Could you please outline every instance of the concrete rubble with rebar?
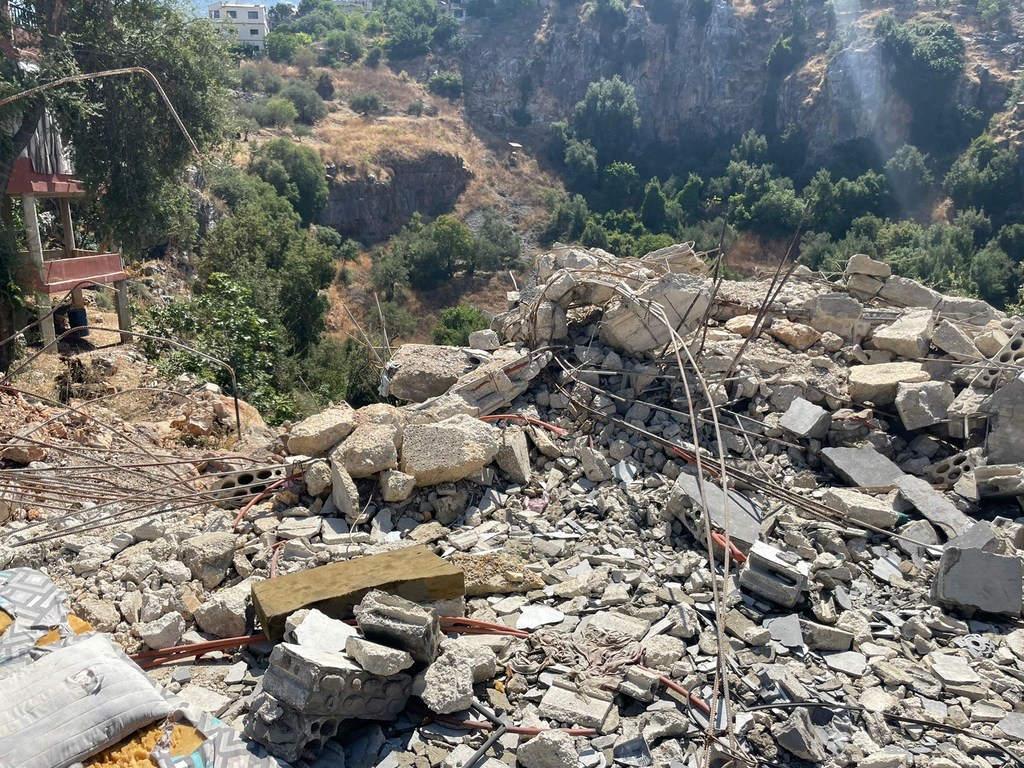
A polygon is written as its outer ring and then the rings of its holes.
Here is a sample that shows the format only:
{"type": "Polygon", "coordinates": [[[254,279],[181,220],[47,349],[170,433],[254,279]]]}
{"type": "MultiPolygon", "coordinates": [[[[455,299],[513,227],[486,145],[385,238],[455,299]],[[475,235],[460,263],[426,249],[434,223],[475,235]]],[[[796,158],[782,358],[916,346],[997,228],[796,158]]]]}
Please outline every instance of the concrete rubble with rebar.
{"type": "MultiPolygon", "coordinates": [[[[720,279],[717,262],[681,244],[636,260],[561,245],[539,258],[534,278],[469,348],[401,347],[383,373],[381,393],[405,405],[336,406],[278,432],[252,428],[230,453],[166,447],[150,427],[122,420],[103,406],[110,393],[62,406],[1,385],[0,480],[0,569],[42,569],[66,595],[67,609],[119,643],[167,691],[233,726],[238,743],[253,742],[291,765],[408,768],[791,765],[939,768],[1024,765],[1024,560],[1024,323],[976,300],[942,296],[859,254],[837,276],[784,265],[769,279],[743,283],[720,279]],[[403,565],[405,551],[440,561],[440,566],[403,565]]],[[[182,433],[235,426],[231,404],[210,386],[179,381],[168,396],[182,433]]]]}

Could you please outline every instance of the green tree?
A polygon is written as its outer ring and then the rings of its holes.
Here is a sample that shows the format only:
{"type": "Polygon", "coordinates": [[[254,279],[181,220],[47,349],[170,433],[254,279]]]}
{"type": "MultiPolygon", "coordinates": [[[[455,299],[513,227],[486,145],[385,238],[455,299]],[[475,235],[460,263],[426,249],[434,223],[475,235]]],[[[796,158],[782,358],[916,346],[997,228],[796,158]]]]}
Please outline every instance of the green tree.
{"type": "Polygon", "coordinates": [[[1001,218],[1010,206],[1019,199],[1021,179],[1019,160],[1013,149],[1000,149],[988,135],[982,135],[954,162],[944,180],[944,188],[958,208],[972,207],[981,209],[997,219],[1001,218]]]}
{"type": "Polygon", "coordinates": [[[634,89],[617,75],[610,79],[602,79],[589,85],[583,100],[576,104],[571,120],[571,126],[581,140],[589,141],[596,150],[601,165],[607,165],[617,160],[625,160],[640,125],[639,110],[634,89]]]}
{"type": "Polygon", "coordinates": [[[300,47],[309,47],[314,40],[310,35],[303,33],[291,33],[272,31],[266,36],[264,44],[267,55],[272,61],[283,63],[290,62],[292,57],[300,47]]]}
{"type": "Polygon", "coordinates": [[[887,181],[903,211],[918,209],[932,191],[935,181],[928,165],[928,157],[912,145],[902,145],[885,165],[884,170],[887,181]]]}
{"type": "Polygon", "coordinates": [[[307,84],[299,82],[292,82],[280,92],[280,96],[292,102],[297,111],[299,121],[308,125],[312,125],[326,117],[328,110],[323,100],[312,87],[307,84]]]}
{"type": "Polygon", "coordinates": [[[469,303],[460,303],[459,305],[442,310],[439,320],[432,333],[433,344],[441,345],[465,347],[469,345],[469,336],[473,331],[488,329],[490,320],[486,313],[469,303]]]}
{"type": "Polygon", "coordinates": [[[332,78],[328,72],[321,72],[318,77],[315,89],[316,93],[325,101],[333,99],[335,92],[335,86],[332,78]]]}
{"type": "Polygon", "coordinates": [[[470,274],[476,269],[476,244],[472,233],[465,224],[452,216],[444,215],[435,220],[429,228],[429,238],[434,248],[440,274],[449,279],[459,269],[463,269],[470,274]]]}
{"type": "Polygon", "coordinates": [[[460,74],[453,72],[440,72],[431,76],[427,82],[427,87],[429,91],[450,99],[457,99],[461,97],[463,92],[463,79],[460,74]]]}
{"type": "Polygon", "coordinates": [[[686,182],[676,196],[675,201],[679,205],[682,212],[684,221],[691,222],[697,219],[700,213],[700,193],[703,186],[703,181],[699,175],[690,172],[686,182]]]}
{"type": "Polygon", "coordinates": [[[258,114],[257,119],[260,124],[284,127],[291,125],[298,118],[298,112],[292,102],[284,98],[275,96],[267,101],[258,114]]]}
{"type": "Polygon", "coordinates": [[[640,212],[641,220],[645,227],[653,233],[663,233],[669,224],[666,214],[666,200],[657,178],[651,178],[645,188],[644,197],[640,212]]]}
{"type": "Polygon", "coordinates": [[[1019,264],[1024,261],[1024,223],[1016,223],[1004,226],[999,230],[998,237],[998,245],[1013,261],[1019,264]]]}
{"type": "Polygon", "coordinates": [[[522,248],[521,240],[511,226],[498,214],[492,210],[483,212],[483,220],[476,237],[477,263],[478,267],[485,270],[495,270],[512,264],[520,257],[522,248]]]}
{"type": "Polygon", "coordinates": [[[996,242],[992,241],[983,249],[975,254],[970,262],[970,274],[972,281],[976,284],[979,295],[994,306],[1001,308],[1016,295],[1020,280],[1018,272],[1009,256],[1000,248],[996,242]]]}
{"type": "Polygon", "coordinates": [[[597,152],[589,141],[579,141],[571,138],[566,146],[564,160],[570,184],[577,189],[587,189],[595,182],[598,172],[597,152]]]}
{"type": "Polygon", "coordinates": [[[374,255],[370,270],[370,283],[373,289],[383,297],[385,301],[395,301],[401,294],[402,289],[410,283],[409,267],[402,255],[392,248],[374,255]]]}
{"type": "Polygon", "coordinates": [[[273,186],[277,193],[289,201],[306,226],[314,222],[327,202],[328,189],[323,166],[317,154],[310,148],[295,144],[287,139],[279,138],[268,142],[253,153],[249,166],[250,171],[273,186]]]}
{"type": "MultiPolygon", "coordinates": [[[[15,158],[24,150],[45,108],[58,117],[64,138],[76,148],[76,175],[97,198],[95,209],[103,229],[117,239],[129,255],[139,254],[162,240],[171,214],[164,204],[186,163],[196,161],[189,144],[150,81],[142,75],[132,74],[82,82],[46,91],[10,104],[2,110],[6,130],[0,131],[0,189],[7,189],[15,158]]],[[[61,3],[50,0],[24,0],[17,43],[32,51],[39,68],[20,67],[21,54],[0,53],[0,92],[13,93],[66,76],[138,65],[154,73],[201,151],[221,139],[226,123],[227,58],[224,42],[208,24],[193,24],[171,0],[140,0],[130,3],[61,3]]],[[[0,40],[13,41],[10,3],[0,1],[0,40]]]]}

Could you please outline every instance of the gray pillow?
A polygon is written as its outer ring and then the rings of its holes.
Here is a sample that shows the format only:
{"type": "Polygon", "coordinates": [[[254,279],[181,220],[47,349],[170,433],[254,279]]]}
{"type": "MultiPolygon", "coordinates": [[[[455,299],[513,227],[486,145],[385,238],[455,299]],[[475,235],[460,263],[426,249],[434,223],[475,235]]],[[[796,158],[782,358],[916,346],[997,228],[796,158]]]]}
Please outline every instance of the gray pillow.
{"type": "Polygon", "coordinates": [[[65,768],[114,744],[142,727],[167,715],[172,708],[141,670],[103,635],[92,635],[60,648],[33,662],[1,681],[3,690],[0,700],[0,768],[65,768]]]}

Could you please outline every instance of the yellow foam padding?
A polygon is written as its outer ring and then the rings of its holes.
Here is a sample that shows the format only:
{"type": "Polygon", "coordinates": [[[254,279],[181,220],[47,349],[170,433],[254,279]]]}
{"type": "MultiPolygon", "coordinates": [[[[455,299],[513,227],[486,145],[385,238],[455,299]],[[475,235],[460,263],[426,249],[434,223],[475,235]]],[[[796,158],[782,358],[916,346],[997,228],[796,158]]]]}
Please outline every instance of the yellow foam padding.
{"type": "MultiPolygon", "coordinates": [[[[68,614],[68,623],[73,632],[77,635],[82,635],[94,631],[94,627],[89,623],[79,618],[73,614],[68,614]]],[[[54,629],[34,643],[38,647],[44,646],[60,641],[60,635],[58,630],[54,629]]]]}
{"type": "Polygon", "coordinates": [[[7,629],[13,622],[13,618],[8,614],[0,609],[0,636],[2,636],[7,629]]]}
{"type": "MultiPolygon", "coordinates": [[[[154,768],[155,763],[149,755],[164,731],[161,723],[141,730],[102,752],[84,761],[85,768],[154,768]]],[[[188,755],[197,749],[205,740],[202,734],[193,726],[186,724],[176,724],[172,733],[171,744],[171,756],[178,757],[188,755]]]]}

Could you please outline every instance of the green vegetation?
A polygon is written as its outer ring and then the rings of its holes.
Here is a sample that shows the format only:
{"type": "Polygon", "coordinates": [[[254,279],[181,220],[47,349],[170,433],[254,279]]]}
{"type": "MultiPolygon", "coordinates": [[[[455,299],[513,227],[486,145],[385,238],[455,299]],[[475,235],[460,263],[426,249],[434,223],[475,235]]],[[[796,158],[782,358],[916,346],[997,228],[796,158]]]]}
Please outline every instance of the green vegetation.
{"type": "Polygon", "coordinates": [[[457,306],[447,308],[442,311],[438,322],[433,331],[432,338],[434,344],[454,346],[468,346],[470,333],[488,328],[490,320],[486,313],[469,303],[461,303],[457,306]]]}
{"type": "Polygon", "coordinates": [[[463,79],[460,74],[452,72],[440,72],[431,76],[427,82],[427,87],[429,91],[450,99],[457,99],[462,96],[463,88],[463,79]]]}

